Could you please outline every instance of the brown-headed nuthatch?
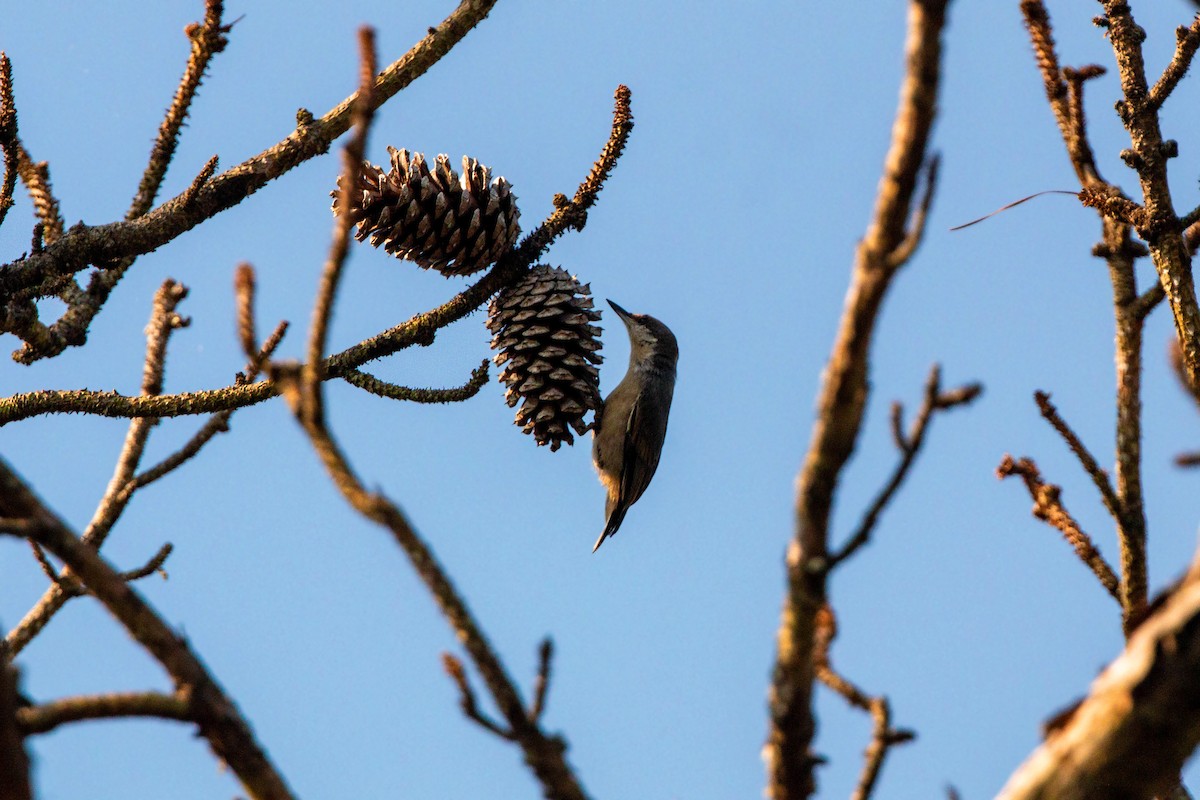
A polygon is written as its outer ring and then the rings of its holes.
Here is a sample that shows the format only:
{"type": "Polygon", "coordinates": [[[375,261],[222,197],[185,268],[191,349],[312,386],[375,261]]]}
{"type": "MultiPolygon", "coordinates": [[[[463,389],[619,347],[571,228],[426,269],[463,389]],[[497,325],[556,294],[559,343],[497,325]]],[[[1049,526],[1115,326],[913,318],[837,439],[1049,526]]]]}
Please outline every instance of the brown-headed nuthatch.
{"type": "Polygon", "coordinates": [[[605,400],[597,416],[593,432],[593,459],[601,481],[607,491],[606,526],[594,546],[593,551],[618,530],[629,507],[641,497],[656,471],[665,437],[675,381],[678,352],[677,340],[665,324],[650,316],[630,313],[609,299],[610,304],[625,325],[631,342],[630,362],[626,375],[605,400]]]}

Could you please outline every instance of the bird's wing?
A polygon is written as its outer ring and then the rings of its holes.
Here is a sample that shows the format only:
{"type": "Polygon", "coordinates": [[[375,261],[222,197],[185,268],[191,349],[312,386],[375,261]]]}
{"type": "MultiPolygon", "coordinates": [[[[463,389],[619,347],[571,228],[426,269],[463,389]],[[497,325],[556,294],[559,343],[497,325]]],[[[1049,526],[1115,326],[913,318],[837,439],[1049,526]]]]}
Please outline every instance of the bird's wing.
{"type": "Polygon", "coordinates": [[[657,408],[640,400],[635,404],[629,419],[625,440],[625,448],[619,500],[627,507],[639,499],[647,487],[657,468],[667,425],[667,410],[657,408]]]}

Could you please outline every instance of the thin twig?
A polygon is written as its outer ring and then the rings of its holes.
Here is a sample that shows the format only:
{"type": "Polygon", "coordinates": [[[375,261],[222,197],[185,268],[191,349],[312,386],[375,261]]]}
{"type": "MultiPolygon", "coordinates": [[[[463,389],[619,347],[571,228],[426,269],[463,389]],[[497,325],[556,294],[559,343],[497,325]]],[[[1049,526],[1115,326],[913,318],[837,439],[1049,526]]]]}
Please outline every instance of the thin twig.
{"type": "Polygon", "coordinates": [[[79,596],[85,593],[84,588],[70,575],[64,571],[61,575],[50,561],[43,547],[30,537],[28,541],[35,558],[44,575],[57,587],[66,598],[79,596]]]}
{"type": "Polygon", "coordinates": [[[1150,91],[1148,101],[1149,106],[1155,110],[1160,108],[1186,73],[1200,45],[1200,15],[1198,15],[1189,27],[1179,26],[1176,31],[1176,49],[1172,59],[1150,91]]]}
{"type": "Polygon", "coordinates": [[[543,640],[539,650],[539,664],[534,685],[533,698],[528,714],[531,724],[538,725],[545,710],[551,678],[553,653],[553,641],[548,637],[543,640]]]}
{"type": "Polygon", "coordinates": [[[863,768],[857,785],[850,800],[868,800],[874,790],[889,748],[915,739],[915,734],[908,729],[892,729],[890,705],[884,696],[870,696],[835,670],[831,665],[829,651],[837,632],[836,619],[831,608],[827,605],[816,617],[817,630],[813,657],[817,679],[842,697],[851,705],[871,714],[873,722],[872,738],[866,752],[863,768]]]}
{"type": "Polygon", "coordinates": [[[165,581],[167,574],[163,569],[164,563],[173,551],[173,545],[167,542],[142,567],[120,573],[121,577],[127,581],[136,581],[156,573],[160,574],[165,581]]]}
{"type": "Polygon", "coordinates": [[[244,352],[248,357],[252,357],[259,347],[256,329],[255,311],[256,289],[256,277],[253,267],[247,263],[241,263],[235,271],[235,298],[237,311],[236,316],[237,333],[244,352]]]}
{"type": "MultiPolygon", "coordinates": [[[[132,495],[126,488],[134,476],[141,461],[150,432],[158,421],[152,418],[135,418],[130,424],[114,473],[85,533],[85,541],[99,549],[114,524],[126,507],[132,495]]],[[[141,388],[143,397],[157,397],[162,391],[167,341],[172,332],[190,323],[176,312],[176,307],[187,295],[187,288],[168,278],[156,292],[150,321],[146,327],[147,347],[141,388]]]]}
{"type": "Polygon", "coordinates": [[[475,396],[487,382],[490,360],[485,359],[480,366],[475,369],[466,383],[459,387],[441,389],[425,388],[411,388],[384,381],[368,373],[355,369],[348,370],[341,376],[346,382],[375,395],[394,400],[428,404],[461,402],[475,396]]]}
{"type": "Polygon", "coordinates": [[[1034,398],[1041,414],[1065,441],[1096,486],[1107,509],[1112,517],[1119,522],[1123,514],[1120,501],[1112,487],[1107,473],[1100,466],[1087,448],[1062,417],[1052,402],[1048,393],[1039,390],[1034,393],[1034,398]]]}
{"type": "Polygon", "coordinates": [[[65,227],[60,211],[58,202],[53,192],[50,179],[49,165],[47,161],[35,162],[19,142],[17,148],[19,174],[33,202],[37,217],[43,224],[42,237],[46,245],[52,245],[62,237],[65,227]]]}
{"type": "Polygon", "coordinates": [[[189,206],[194,202],[195,198],[201,189],[214,175],[219,163],[219,156],[213,155],[193,180],[189,187],[181,197],[181,203],[185,206],[189,206]]]}
{"type": "Polygon", "coordinates": [[[888,260],[893,269],[898,268],[908,261],[916,250],[923,238],[926,223],[935,193],[940,163],[940,155],[935,153],[925,162],[924,177],[924,188],[919,201],[909,220],[905,237],[890,254],[888,260]]]}
{"type": "Polygon", "coordinates": [[[223,0],[206,0],[203,23],[192,23],[185,28],[191,51],[184,71],[169,107],[160,125],[146,168],[125,219],[134,219],[145,214],[152,206],[176,149],[180,132],[189,112],[193,100],[213,56],[224,50],[228,43],[227,35],[233,26],[222,24],[223,0]]]}
{"type": "Polygon", "coordinates": [[[4,161],[4,173],[0,185],[0,225],[4,223],[8,210],[13,206],[16,182],[18,178],[18,152],[19,148],[18,127],[12,80],[12,64],[6,53],[0,50],[0,149],[3,153],[4,161]]]}
{"type": "MultiPolygon", "coordinates": [[[[336,217],[333,236],[314,306],[303,379],[308,388],[315,396],[323,375],[323,357],[327,340],[329,323],[342,271],[349,252],[351,224],[350,215],[343,214],[336,217]]],[[[339,202],[341,208],[350,208],[356,184],[354,176],[363,163],[368,134],[374,115],[374,101],[376,62],[374,30],[364,26],[359,32],[360,80],[352,115],[353,134],[343,150],[343,177],[339,202]]],[[[319,412],[319,404],[311,407],[319,412]]]]}
{"type": "Polygon", "coordinates": [[[23,733],[27,736],[49,732],[62,725],[86,720],[140,717],[188,721],[190,712],[188,698],[183,693],[172,695],[149,691],[78,696],[64,698],[19,709],[16,716],[23,733]]]}
{"type": "Polygon", "coordinates": [[[1085,565],[1089,567],[1112,597],[1120,602],[1119,579],[1094,545],[1091,539],[1065,509],[1061,501],[1061,487],[1043,482],[1035,463],[1026,458],[1016,460],[1006,454],[995,472],[1000,479],[1016,475],[1022,478],[1034,503],[1032,511],[1034,516],[1059,530],[1085,565]]]}
{"type": "Polygon", "coordinates": [[[923,403],[908,433],[904,433],[900,427],[902,407],[899,403],[893,403],[893,436],[902,455],[891,476],[869,506],[857,528],[842,548],[831,554],[828,561],[830,571],[867,543],[880,516],[907,476],[920,448],[923,444],[928,424],[935,412],[970,403],[982,393],[982,386],[977,382],[943,394],[940,387],[940,367],[935,364],[931,369],[925,386],[923,403]]]}
{"type": "Polygon", "coordinates": [[[442,657],[444,670],[451,678],[459,688],[461,709],[466,717],[497,736],[509,740],[514,740],[514,735],[512,731],[505,728],[480,711],[474,691],[471,686],[461,661],[449,653],[443,653],[442,657]]]}
{"type": "Polygon", "coordinates": [[[1190,468],[1200,466],[1200,451],[1196,451],[1177,454],[1173,462],[1179,467],[1190,468]]]}

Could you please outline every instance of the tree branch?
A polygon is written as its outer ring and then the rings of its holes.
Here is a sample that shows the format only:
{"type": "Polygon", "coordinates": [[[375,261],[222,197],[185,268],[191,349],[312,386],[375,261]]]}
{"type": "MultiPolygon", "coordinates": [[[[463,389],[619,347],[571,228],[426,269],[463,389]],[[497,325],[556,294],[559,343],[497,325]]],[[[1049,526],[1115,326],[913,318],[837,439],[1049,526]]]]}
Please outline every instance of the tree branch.
{"type": "Polygon", "coordinates": [[[890,705],[884,696],[871,697],[832,668],[829,655],[830,646],[837,633],[836,619],[831,608],[827,605],[816,617],[817,630],[815,642],[814,662],[817,679],[841,696],[851,705],[868,712],[872,716],[873,729],[871,742],[867,749],[863,768],[856,788],[850,800],[868,800],[873,792],[889,748],[915,739],[915,733],[906,729],[893,729],[890,722],[891,718],[890,705]]]}
{"type": "MultiPolygon", "coordinates": [[[[407,556],[478,669],[508,726],[507,732],[477,712],[471,717],[486,727],[514,740],[522,749],[526,761],[550,800],[583,800],[587,797],[564,757],[565,745],[558,736],[548,736],[527,716],[521,696],[484,633],[427,544],[416,533],[401,510],[381,494],[368,492],[355,474],[326,426],[321,381],[321,364],[327,326],[347,252],[351,223],[349,215],[338,216],[329,255],[320,281],[309,340],[307,366],[274,366],[277,378],[284,383],[284,393],[334,483],[354,509],[387,529],[407,556]]],[[[370,115],[356,113],[358,134],[347,150],[343,192],[350,192],[350,177],[362,161],[356,155],[366,134],[370,115]]],[[[465,711],[475,709],[474,698],[458,661],[449,655],[444,662],[459,684],[465,711]]],[[[364,63],[374,53],[364,32],[364,63]]]]}
{"type": "Polygon", "coordinates": [[[0,514],[34,521],[32,538],[65,563],[84,583],[88,589],[143,647],[160,663],[173,679],[177,692],[187,692],[190,708],[189,717],[198,724],[200,733],[209,743],[215,755],[224,762],[237,777],[249,795],[256,800],[289,800],[293,797],[282,776],[270,761],[236,706],[184,640],[176,635],[128,583],[92,548],[71,532],[33,493],[6,463],[0,459],[0,514]]]}
{"type": "Polygon", "coordinates": [[[18,688],[18,673],[6,655],[0,641],[0,796],[6,800],[33,800],[29,771],[29,760],[25,750],[23,733],[18,718],[21,709],[18,688]]]}
{"type": "Polygon", "coordinates": [[[935,114],[946,0],[912,0],[909,5],[906,71],[889,149],[872,219],[857,252],[851,283],[833,351],[823,378],[818,401],[818,416],[797,486],[795,534],[787,550],[787,592],[777,637],[777,654],[769,696],[770,726],[764,753],[768,775],[766,795],[774,800],[797,800],[815,792],[814,766],[818,762],[811,749],[816,727],[811,704],[814,673],[815,616],[826,604],[826,578],[829,517],[841,471],[856,444],[867,398],[869,348],[877,314],[891,280],[902,264],[893,257],[899,248],[912,252],[905,225],[912,214],[914,194],[935,114]]]}
{"type": "Polygon", "coordinates": [[[4,161],[4,173],[0,185],[0,225],[4,223],[8,210],[13,206],[16,182],[18,177],[18,151],[19,147],[18,128],[12,80],[12,68],[10,58],[0,50],[0,149],[3,153],[4,161]]]}
{"type": "Polygon", "coordinates": [[[1176,62],[1186,63],[1181,48],[1157,86],[1159,98],[1153,96],[1146,80],[1142,49],[1145,32],[1134,21],[1130,7],[1122,0],[1101,0],[1105,12],[1100,21],[1106,29],[1116,60],[1124,99],[1117,103],[1118,113],[1130,136],[1131,148],[1126,160],[1137,172],[1143,195],[1144,222],[1138,230],[1148,244],[1150,253],[1173,314],[1189,384],[1200,388],[1200,312],[1191,271],[1191,254],[1184,236],[1184,227],[1174,209],[1170,191],[1167,166],[1170,158],[1177,154],[1177,147],[1162,138],[1157,108],[1172,86],[1176,62]]]}
{"type": "Polygon", "coordinates": [[[1132,632],[1124,651],[1093,683],[1089,695],[1010,778],[997,800],[1020,800],[1051,797],[1060,800],[1119,800],[1170,796],[1185,760],[1200,742],[1200,686],[1194,678],[1200,671],[1200,573],[1194,563],[1189,574],[1152,615],[1132,632]]]}
{"type": "Polygon", "coordinates": [[[17,721],[26,736],[48,732],[64,724],[87,720],[132,717],[149,717],[182,721],[189,721],[189,702],[185,694],[168,695],[157,692],[131,692],[71,697],[19,709],[17,713],[17,721]]]}
{"type": "Polygon", "coordinates": [[[1080,560],[1092,570],[1102,585],[1115,600],[1121,601],[1118,578],[1088,536],[1066,510],[1061,501],[1061,487],[1043,482],[1036,465],[1032,460],[1025,458],[1017,460],[1006,454],[996,471],[997,477],[1002,479],[1016,475],[1023,479],[1034,503],[1032,512],[1035,517],[1058,529],[1075,550],[1080,560]]]}
{"type": "MultiPolygon", "coordinates": [[[[0,298],[8,298],[18,292],[79,271],[91,264],[101,265],[150,252],[240,201],[301,163],[328,150],[330,143],[350,127],[350,108],[356,93],[318,119],[306,118],[290,136],[257,155],[213,178],[197,191],[189,191],[134,219],[97,226],[77,226],[43,251],[0,267],[0,298]]],[[[375,80],[373,90],[375,107],[395,95],[437,62],[489,13],[496,0],[462,0],[457,9],[400,59],[388,66],[375,80]]],[[[21,359],[29,362],[40,356],[33,352],[22,352],[21,359]]]]}
{"type": "Polygon", "coordinates": [[[880,516],[907,476],[923,443],[928,425],[935,412],[970,403],[982,393],[982,386],[977,383],[944,393],[940,390],[940,367],[935,364],[931,369],[925,388],[923,403],[909,432],[906,436],[900,426],[901,407],[899,403],[893,404],[893,434],[902,456],[890,477],[868,508],[854,533],[841,548],[830,555],[829,562],[830,571],[867,543],[880,516]]]}
{"type": "Polygon", "coordinates": [[[427,404],[449,403],[464,401],[476,395],[487,382],[490,360],[485,359],[480,366],[475,369],[466,383],[459,387],[440,389],[406,387],[384,381],[368,373],[355,369],[348,370],[341,376],[345,381],[372,394],[389,399],[427,404]]]}

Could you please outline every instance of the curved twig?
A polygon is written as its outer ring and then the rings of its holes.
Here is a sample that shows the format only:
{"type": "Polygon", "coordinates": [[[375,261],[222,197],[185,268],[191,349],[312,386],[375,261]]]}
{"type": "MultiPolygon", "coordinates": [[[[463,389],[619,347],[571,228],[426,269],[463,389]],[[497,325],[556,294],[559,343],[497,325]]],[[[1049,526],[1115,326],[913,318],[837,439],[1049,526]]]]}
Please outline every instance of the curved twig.
{"type": "Polygon", "coordinates": [[[62,725],[78,721],[132,717],[147,717],[185,721],[189,721],[189,703],[185,694],[168,695],[157,692],[129,692],[69,697],[19,709],[16,716],[23,733],[27,736],[49,732],[62,725]]]}
{"type": "Polygon", "coordinates": [[[490,360],[486,359],[472,373],[467,382],[463,386],[443,389],[423,388],[411,388],[384,381],[368,373],[355,369],[347,370],[341,377],[347,382],[372,394],[389,399],[427,404],[460,402],[475,396],[487,382],[490,360]]]}

